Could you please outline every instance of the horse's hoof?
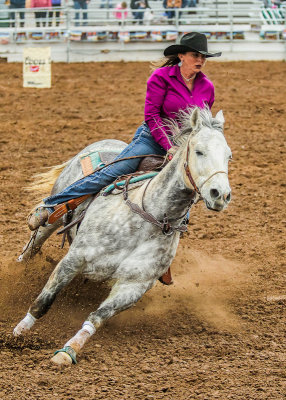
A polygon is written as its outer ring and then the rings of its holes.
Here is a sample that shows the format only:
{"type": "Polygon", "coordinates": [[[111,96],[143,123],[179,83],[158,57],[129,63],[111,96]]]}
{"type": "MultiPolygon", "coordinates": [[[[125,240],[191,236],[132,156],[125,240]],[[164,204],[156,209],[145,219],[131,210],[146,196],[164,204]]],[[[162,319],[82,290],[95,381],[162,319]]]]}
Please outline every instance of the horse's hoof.
{"type": "Polygon", "coordinates": [[[51,359],[52,362],[58,365],[64,365],[68,366],[72,365],[72,360],[70,356],[67,353],[63,352],[58,352],[58,353],[54,355],[51,359]]]}
{"type": "Polygon", "coordinates": [[[13,332],[13,336],[18,337],[22,335],[24,333],[29,330],[25,325],[23,325],[22,321],[14,328],[13,332]]]}
{"type": "Polygon", "coordinates": [[[22,330],[20,329],[19,329],[18,325],[14,328],[13,332],[13,336],[16,337],[20,336],[22,334],[22,330]]]}
{"type": "Polygon", "coordinates": [[[22,319],[14,329],[13,331],[13,335],[16,337],[21,335],[27,331],[29,331],[36,321],[36,318],[28,312],[26,316],[22,319]]]}

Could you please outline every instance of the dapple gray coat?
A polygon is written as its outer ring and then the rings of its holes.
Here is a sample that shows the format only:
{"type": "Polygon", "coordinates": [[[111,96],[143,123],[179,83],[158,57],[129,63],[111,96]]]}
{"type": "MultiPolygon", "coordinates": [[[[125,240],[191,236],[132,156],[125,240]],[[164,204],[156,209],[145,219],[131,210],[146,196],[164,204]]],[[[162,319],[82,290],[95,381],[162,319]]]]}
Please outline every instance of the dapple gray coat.
{"type": "MultiPolygon", "coordinates": [[[[97,198],[89,207],[77,233],[72,229],[73,241],[67,254],[58,264],[39,296],[32,304],[27,315],[14,329],[14,335],[19,336],[29,329],[49,309],[57,294],[64,287],[79,273],[97,281],[111,280],[114,282],[109,296],[96,310],[90,314],[77,334],[67,342],[63,350],[56,354],[52,360],[56,363],[70,364],[84,344],[96,331],[102,323],[115,314],[132,306],[154,285],[159,277],[169,268],[176,253],[180,235],[178,231],[169,236],[163,234],[159,228],[145,221],[138,215],[133,213],[123,200],[121,194],[97,198]]],[[[208,109],[202,110],[197,109],[181,112],[180,126],[173,124],[175,141],[179,148],[171,162],[152,180],[147,189],[144,198],[145,208],[159,220],[163,220],[164,214],[168,216],[170,224],[176,227],[180,225],[194,195],[194,189],[185,171],[186,159],[194,180],[207,207],[212,210],[221,211],[227,206],[230,200],[230,188],[228,180],[228,164],[231,154],[222,131],[224,120],[221,110],[213,119],[208,109]]],[[[82,176],[78,155],[67,166],[55,184],[53,192],[54,194],[82,176]]],[[[34,245],[39,248],[49,235],[58,227],[56,225],[40,228],[34,245]]],[[[131,201],[141,206],[146,183],[128,193],[131,201]]],[[[90,146],[99,150],[110,146],[121,151],[125,144],[118,141],[104,141],[90,146]]],[[[25,254],[32,255],[31,242],[27,247],[20,261],[24,259],[25,254]]]]}

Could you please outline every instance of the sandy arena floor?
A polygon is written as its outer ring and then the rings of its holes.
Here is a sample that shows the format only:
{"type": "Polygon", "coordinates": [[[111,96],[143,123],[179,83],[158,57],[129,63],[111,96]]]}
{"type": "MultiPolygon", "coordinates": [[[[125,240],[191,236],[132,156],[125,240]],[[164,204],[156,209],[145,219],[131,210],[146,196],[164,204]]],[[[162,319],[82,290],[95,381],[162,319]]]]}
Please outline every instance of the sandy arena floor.
{"type": "Polygon", "coordinates": [[[89,143],[106,138],[118,138],[130,142],[137,126],[142,122],[146,79],[149,74],[149,64],[129,63],[53,65],[53,89],[23,89],[21,64],[1,64],[0,84],[1,124],[1,170],[0,193],[1,215],[0,235],[1,241],[0,278],[0,398],[7,400],[61,399],[148,400],[214,400],[286,400],[285,349],[285,222],[285,116],[286,102],[285,91],[286,71],[284,62],[238,62],[224,63],[208,62],[206,72],[216,85],[216,101],[213,110],[223,109],[226,121],[225,134],[233,153],[234,162],[230,166],[230,179],[234,197],[228,209],[221,214],[213,213],[199,203],[192,211],[189,232],[181,241],[172,269],[175,284],[168,288],[159,283],[133,308],[110,320],[93,338],[78,357],[79,364],[66,369],[55,367],[49,360],[54,351],[62,346],[79,328],[86,317],[106,295],[107,288],[78,278],[60,294],[49,312],[24,339],[12,338],[12,329],[26,313],[31,302],[39,293],[56,264],[67,250],[59,248],[61,238],[55,237],[46,243],[41,254],[28,264],[22,265],[15,261],[29,235],[25,217],[37,200],[23,190],[31,181],[31,176],[46,167],[58,164],[70,158],[89,143]]]}

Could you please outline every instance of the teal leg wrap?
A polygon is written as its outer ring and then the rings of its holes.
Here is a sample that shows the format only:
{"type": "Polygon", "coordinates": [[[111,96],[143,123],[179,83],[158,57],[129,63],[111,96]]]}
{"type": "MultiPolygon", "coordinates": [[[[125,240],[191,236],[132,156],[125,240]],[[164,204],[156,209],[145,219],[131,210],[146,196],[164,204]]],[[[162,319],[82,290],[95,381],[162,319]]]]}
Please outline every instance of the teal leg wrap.
{"type": "Polygon", "coordinates": [[[72,347],[68,346],[65,346],[65,347],[59,350],[55,351],[54,355],[58,354],[60,352],[64,352],[70,356],[72,360],[73,365],[74,364],[77,364],[76,356],[76,352],[75,351],[72,347]]]}

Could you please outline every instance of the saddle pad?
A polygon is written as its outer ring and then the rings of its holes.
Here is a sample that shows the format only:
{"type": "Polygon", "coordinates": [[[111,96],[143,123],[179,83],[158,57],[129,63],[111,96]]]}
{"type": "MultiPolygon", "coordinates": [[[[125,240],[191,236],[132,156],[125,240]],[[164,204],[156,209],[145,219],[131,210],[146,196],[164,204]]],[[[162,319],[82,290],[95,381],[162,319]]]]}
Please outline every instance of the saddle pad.
{"type": "Polygon", "coordinates": [[[105,151],[94,151],[92,152],[91,152],[80,155],[80,161],[82,169],[84,176],[86,176],[92,173],[98,168],[99,168],[112,161],[113,161],[118,154],[117,152],[105,151]]]}

